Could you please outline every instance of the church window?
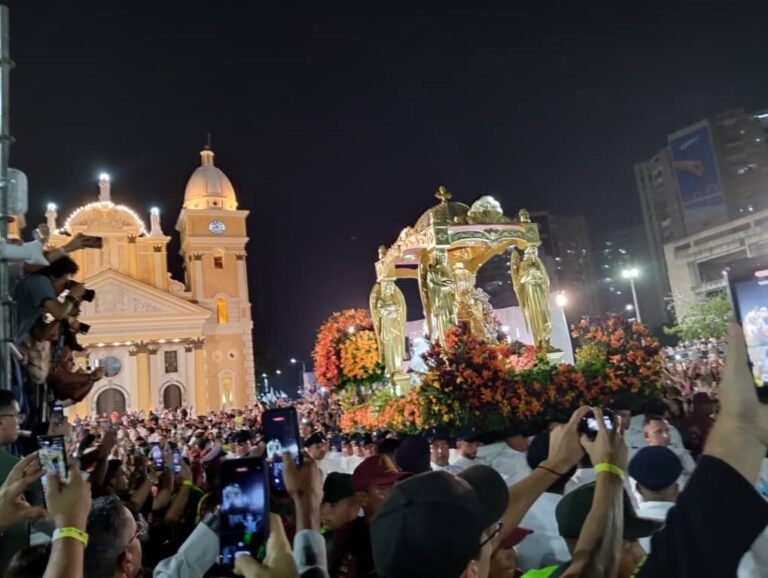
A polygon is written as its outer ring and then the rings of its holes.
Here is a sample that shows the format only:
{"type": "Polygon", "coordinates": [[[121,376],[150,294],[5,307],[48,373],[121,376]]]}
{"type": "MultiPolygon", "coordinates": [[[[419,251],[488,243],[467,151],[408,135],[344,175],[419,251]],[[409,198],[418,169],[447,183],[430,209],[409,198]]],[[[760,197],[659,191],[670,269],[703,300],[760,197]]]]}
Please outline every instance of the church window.
{"type": "Polygon", "coordinates": [[[214,258],[214,268],[217,269],[223,269],[223,256],[221,255],[215,255],[214,258]]]}
{"type": "Polygon", "coordinates": [[[171,351],[165,351],[164,354],[165,369],[165,373],[174,373],[178,372],[178,360],[177,351],[173,350],[171,351]]]}
{"type": "Polygon", "coordinates": [[[226,297],[221,297],[217,299],[216,306],[217,316],[217,320],[219,324],[224,324],[228,323],[228,305],[226,297]]]}

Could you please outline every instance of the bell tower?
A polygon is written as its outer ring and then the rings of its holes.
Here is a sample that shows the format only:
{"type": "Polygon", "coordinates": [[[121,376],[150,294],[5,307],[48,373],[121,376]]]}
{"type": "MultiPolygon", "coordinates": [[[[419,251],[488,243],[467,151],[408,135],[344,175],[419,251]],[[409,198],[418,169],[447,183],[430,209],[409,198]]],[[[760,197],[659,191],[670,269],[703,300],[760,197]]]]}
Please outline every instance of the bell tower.
{"type": "Polygon", "coordinates": [[[254,368],[251,309],[248,289],[246,251],[248,240],[246,222],[249,211],[239,209],[234,188],[230,180],[214,163],[214,152],[207,146],[200,152],[201,164],[192,174],[186,186],[183,206],[175,228],[180,232],[181,249],[180,253],[184,261],[186,290],[191,294],[191,299],[212,313],[205,326],[204,353],[204,371],[200,372],[198,379],[206,380],[196,388],[206,393],[198,398],[195,410],[199,413],[222,408],[241,407],[256,400],[256,382],[254,368]]]}

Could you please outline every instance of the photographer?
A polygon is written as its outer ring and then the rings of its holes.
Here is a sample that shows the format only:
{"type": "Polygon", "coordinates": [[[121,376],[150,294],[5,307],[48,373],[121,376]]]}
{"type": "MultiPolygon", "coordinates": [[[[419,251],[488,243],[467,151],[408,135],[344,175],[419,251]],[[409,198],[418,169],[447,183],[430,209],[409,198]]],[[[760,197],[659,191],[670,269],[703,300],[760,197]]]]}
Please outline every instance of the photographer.
{"type": "Polygon", "coordinates": [[[23,427],[34,431],[43,428],[47,418],[49,402],[55,399],[82,399],[96,381],[104,375],[99,371],[89,374],[74,372],[70,351],[77,346],[72,327],[77,327],[77,318],[82,300],[92,300],[95,294],[71,279],[78,271],[78,265],[68,256],[62,256],[49,265],[21,279],[15,289],[15,300],[17,304],[16,342],[22,359],[19,389],[28,418],[23,427]],[[52,374],[54,378],[49,389],[49,378],[52,374]]]}

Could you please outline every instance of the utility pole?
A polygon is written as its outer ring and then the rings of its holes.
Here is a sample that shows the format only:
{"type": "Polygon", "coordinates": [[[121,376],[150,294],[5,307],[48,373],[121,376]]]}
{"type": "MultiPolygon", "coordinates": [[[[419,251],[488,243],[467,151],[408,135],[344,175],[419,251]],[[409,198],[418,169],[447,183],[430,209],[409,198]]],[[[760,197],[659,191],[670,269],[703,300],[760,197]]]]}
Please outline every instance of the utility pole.
{"type": "MultiPolygon", "coordinates": [[[[9,11],[5,5],[0,5],[0,238],[7,241],[10,218],[9,210],[10,204],[10,191],[8,175],[9,155],[12,138],[10,132],[10,122],[9,89],[10,71],[13,65],[10,59],[9,36],[9,11]]],[[[4,260],[0,262],[0,389],[11,389],[10,344],[13,339],[13,305],[10,295],[8,262],[4,260]]]]}

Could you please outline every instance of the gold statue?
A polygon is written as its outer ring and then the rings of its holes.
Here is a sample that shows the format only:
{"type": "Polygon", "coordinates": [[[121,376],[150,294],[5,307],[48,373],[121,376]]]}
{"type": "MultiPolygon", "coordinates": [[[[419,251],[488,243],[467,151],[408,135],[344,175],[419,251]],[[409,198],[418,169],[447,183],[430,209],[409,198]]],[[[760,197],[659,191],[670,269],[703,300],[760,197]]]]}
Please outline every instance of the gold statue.
{"type": "Polygon", "coordinates": [[[389,378],[402,372],[402,364],[405,357],[406,321],[406,303],[402,293],[393,280],[382,280],[374,285],[370,297],[370,308],[378,343],[379,357],[385,368],[385,373],[389,378]]]}
{"type": "Polygon", "coordinates": [[[426,327],[426,333],[431,339],[433,335],[433,323],[432,308],[427,283],[427,272],[429,267],[430,261],[429,253],[425,250],[422,254],[418,268],[418,286],[421,299],[426,327]]]}
{"type": "Polygon", "coordinates": [[[487,341],[489,337],[485,327],[483,303],[477,298],[475,285],[476,281],[476,276],[474,272],[466,268],[463,263],[459,262],[454,265],[454,272],[456,280],[456,292],[458,304],[458,309],[457,314],[458,320],[468,323],[472,333],[479,339],[487,341]]]}
{"type": "Polygon", "coordinates": [[[551,314],[549,306],[549,279],[544,266],[538,255],[538,245],[528,245],[524,251],[522,260],[518,251],[513,252],[510,259],[512,283],[526,322],[526,327],[533,336],[535,345],[542,351],[549,351],[551,333],[552,331],[551,314]]]}
{"type": "Polygon", "coordinates": [[[431,332],[430,337],[434,340],[436,336],[441,345],[445,345],[445,337],[449,329],[457,324],[456,299],[456,282],[452,269],[448,263],[445,251],[435,251],[432,263],[427,267],[426,278],[427,291],[431,308],[431,312],[434,317],[434,324],[437,335],[431,332]]]}

